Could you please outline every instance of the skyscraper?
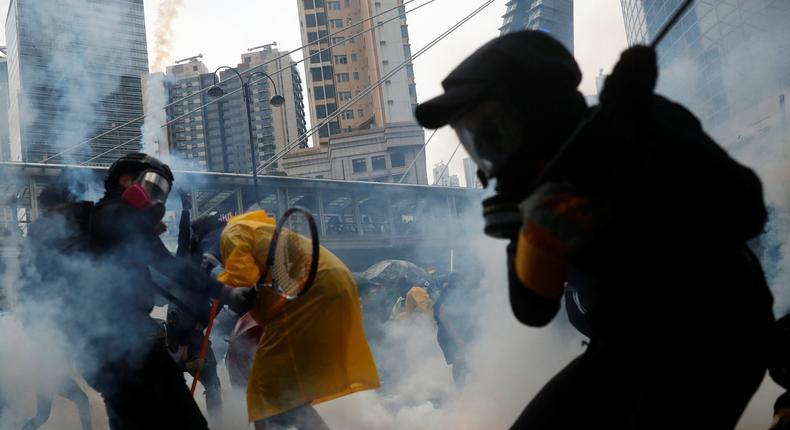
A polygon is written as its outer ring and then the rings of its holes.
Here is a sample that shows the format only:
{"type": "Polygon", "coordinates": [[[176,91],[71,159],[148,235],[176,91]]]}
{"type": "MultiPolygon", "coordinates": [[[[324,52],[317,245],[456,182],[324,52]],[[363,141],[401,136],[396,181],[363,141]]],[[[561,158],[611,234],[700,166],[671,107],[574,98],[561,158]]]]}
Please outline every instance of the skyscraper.
{"type": "Polygon", "coordinates": [[[8,160],[10,155],[8,117],[8,85],[7,62],[5,55],[5,47],[0,46],[0,161],[8,160]]]}
{"type": "MultiPolygon", "coordinates": [[[[252,48],[247,53],[242,54],[242,62],[239,66],[239,70],[243,72],[254,67],[253,73],[258,70],[268,70],[276,85],[277,92],[285,98],[286,102],[282,107],[272,109],[275,151],[281,150],[289,143],[299,141],[296,146],[302,148],[307,148],[307,140],[304,136],[307,130],[306,125],[305,106],[303,96],[302,80],[295,61],[289,56],[275,48],[276,43],[252,48]],[[258,67],[265,64],[265,69],[258,67]]],[[[275,153],[270,150],[262,155],[263,161],[268,159],[275,153]]],[[[253,80],[259,79],[263,76],[259,74],[254,76],[253,80]]]]}
{"type": "MultiPolygon", "coordinates": [[[[657,50],[664,83],[658,88],[685,103],[710,127],[721,127],[737,116],[764,100],[775,97],[777,92],[790,87],[790,75],[786,72],[790,66],[790,61],[784,53],[790,49],[790,2],[779,0],[697,0],[669,32],[657,50]]],[[[629,44],[648,43],[679,5],[682,0],[621,0],[626,33],[629,44]]]]}
{"type": "MultiPolygon", "coordinates": [[[[380,80],[382,76],[411,57],[408,30],[405,16],[385,24],[373,31],[354,36],[379,22],[384,22],[404,12],[404,8],[396,9],[362,25],[354,25],[383,11],[402,5],[403,0],[341,0],[335,1],[313,0],[300,0],[299,7],[303,43],[307,46],[304,53],[310,59],[306,62],[308,93],[312,122],[318,124],[370,85],[380,80]],[[334,43],[339,45],[329,49],[334,43]]],[[[320,144],[327,144],[331,136],[353,131],[384,127],[386,123],[413,122],[413,110],[417,102],[413,70],[411,64],[386,80],[380,87],[363,98],[319,130],[320,144]]]]}
{"type": "MultiPolygon", "coordinates": [[[[196,56],[167,68],[165,79],[170,102],[192,96],[171,106],[168,111],[168,120],[182,117],[169,126],[170,150],[186,168],[231,173],[250,173],[252,168],[247,119],[239,78],[233,71],[225,70],[220,72],[221,81],[220,86],[226,93],[225,97],[216,99],[201,91],[211,87],[214,82],[214,76],[196,56]]],[[[236,68],[249,83],[250,110],[253,138],[256,145],[257,165],[262,165],[290,141],[295,141],[306,132],[301,80],[293,60],[269,45],[242,55],[242,62],[236,68]],[[253,74],[258,71],[270,74],[276,85],[277,92],[285,98],[285,105],[273,108],[269,102],[274,93],[269,80],[262,74],[253,74]]],[[[282,172],[278,164],[274,164],[267,172],[282,172]]]]}
{"type": "Polygon", "coordinates": [[[558,39],[569,51],[574,52],[573,5],[573,0],[510,0],[506,4],[507,8],[503,18],[503,25],[499,29],[502,34],[529,29],[543,31],[558,39]]]}
{"type": "MultiPolygon", "coordinates": [[[[143,114],[141,77],[148,69],[143,0],[11,0],[5,29],[8,49],[10,150],[12,160],[38,162],[133,119],[143,114]]],[[[140,149],[139,141],[134,139],[140,132],[140,123],[135,123],[58,156],[52,162],[82,162],[124,143],[129,143],[92,161],[98,163],[109,163],[123,153],[140,149]]]]}
{"type": "Polygon", "coordinates": [[[425,141],[423,129],[415,122],[413,113],[417,100],[408,31],[403,0],[299,0],[299,8],[307,70],[306,77],[311,118],[314,126],[326,121],[327,125],[320,127],[312,148],[294,151],[282,160],[289,175],[352,180],[427,184],[427,174],[424,154],[420,151],[425,141]],[[352,106],[342,107],[359,96],[352,106]],[[372,86],[372,91],[362,96],[372,86]]]}
{"type": "Polygon", "coordinates": [[[474,161],[470,158],[463,158],[463,165],[464,169],[465,183],[467,188],[482,188],[482,186],[477,175],[477,167],[474,161]]]}

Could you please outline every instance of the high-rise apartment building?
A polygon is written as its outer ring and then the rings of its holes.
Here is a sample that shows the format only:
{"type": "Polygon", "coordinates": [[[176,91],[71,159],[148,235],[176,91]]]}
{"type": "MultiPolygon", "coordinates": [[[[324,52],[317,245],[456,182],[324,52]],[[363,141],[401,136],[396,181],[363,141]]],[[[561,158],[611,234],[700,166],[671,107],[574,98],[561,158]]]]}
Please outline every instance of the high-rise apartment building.
{"type": "Polygon", "coordinates": [[[434,165],[433,172],[434,180],[434,184],[438,186],[451,187],[460,187],[460,181],[457,175],[450,175],[448,165],[442,161],[434,165]]]}
{"type": "MultiPolygon", "coordinates": [[[[253,73],[259,70],[268,70],[276,86],[277,92],[285,98],[286,102],[282,107],[272,109],[272,117],[274,133],[275,151],[283,149],[288,143],[300,148],[307,148],[307,140],[306,134],[307,129],[302,81],[297,64],[291,56],[274,48],[276,43],[250,49],[248,53],[242,54],[242,63],[238,66],[241,72],[254,68],[253,73]],[[264,65],[265,69],[258,67],[264,65]]],[[[263,158],[264,162],[274,154],[267,153],[263,158]]],[[[262,74],[254,75],[253,80],[262,79],[262,74]]]]}
{"type": "MultiPolygon", "coordinates": [[[[167,67],[165,81],[170,102],[177,102],[168,109],[168,119],[180,118],[168,127],[170,154],[180,157],[178,164],[191,169],[233,173],[250,173],[252,168],[247,115],[239,78],[233,71],[225,69],[220,72],[220,86],[226,95],[220,99],[210,96],[206,90],[214,84],[214,76],[197,57],[192,57],[179,64],[167,67]]],[[[298,139],[306,133],[306,124],[300,76],[293,59],[266,45],[263,50],[256,50],[242,55],[242,62],[237,67],[245,82],[249,83],[250,111],[253,137],[259,167],[289,142],[293,142],[298,146],[306,146],[306,139],[298,139]],[[276,90],[285,100],[285,105],[278,107],[270,106],[270,100],[275,93],[270,82],[263,73],[269,74],[276,85],[276,90]]],[[[274,164],[266,173],[281,172],[280,164],[274,164]]]]}
{"type": "Polygon", "coordinates": [[[529,29],[543,31],[558,39],[569,51],[574,52],[573,0],[509,0],[506,4],[507,9],[503,17],[503,24],[499,29],[502,34],[529,29]]]}
{"type": "Polygon", "coordinates": [[[8,117],[8,85],[7,62],[5,55],[5,47],[0,46],[0,161],[8,160],[10,156],[9,136],[8,117]]]}
{"type": "Polygon", "coordinates": [[[477,174],[477,166],[474,161],[470,158],[463,158],[463,164],[465,180],[465,184],[467,188],[482,188],[479,178],[477,174]]]}
{"type": "MultiPolygon", "coordinates": [[[[786,72],[790,66],[788,57],[779,53],[787,52],[790,47],[790,3],[782,0],[697,0],[669,32],[657,49],[662,75],[667,78],[658,86],[660,90],[678,98],[692,109],[708,127],[721,127],[765,100],[778,98],[779,92],[790,87],[790,75],[786,72]]],[[[682,0],[621,0],[626,33],[629,44],[646,43],[651,40],[679,5],[682,0]]]]}
{"type": "Polygon", "coordinates": [[[328,122],[319,128],[312,148],[294,151],[283,159],[285,171],[289,175],[351,180],[398,182],[427,184],[425,154],[420,151],[425,142],[423,129],[416,123],[413,113],[417,103],[416,91],[407,24],[402,0],[299,0],[300,22],[307,61],[305,65],[311,119],[314,126],[328,122]],[[375,20],[368,19],[379,14],[375,20]],[[363,95],[372,86],[372,91],[363,95]]]}
{"type": "MultiPolygon", "coordinates": [[[[300,23],[305,47],[308,93],[312,122],[318,124],[326,119],[368,87],[411,57],[407,23],[405,15],[369,32],[357,35],[377,24],[388,20],[403,12],[402,0],[299,0],[300,23]],[[393,8],[392,12],[384,14],[372,21],[363,21],[374,15],[393,8]]],[[[413,110],[417,102],[413,69],[410,62],[406,67],[387,79],[382,85],[342,112],[318,132],[320,144],[327,144],[331,136],[353,131],[384,127],[386,123],[413,122],[413,110]]]]}
{"type": "MultiPolygon", "coordinates": [[[[138,117],[143,113],[141,76],[148,72],[148,65],[143,0],[120,0],[90,1],[83,7],[75,7],[74,2],[66,0],[11,0],[5,28],[8,56],[10,156],[12,160],[35,162],[42,161],[70,147],[138,117]]],[[[113,132],[52,159],[51,162],[81,162],[109,150],[105,155],[94,159],[94,163],[109,163],[125,152],[139,150],[140,122],[113,132]]]]}

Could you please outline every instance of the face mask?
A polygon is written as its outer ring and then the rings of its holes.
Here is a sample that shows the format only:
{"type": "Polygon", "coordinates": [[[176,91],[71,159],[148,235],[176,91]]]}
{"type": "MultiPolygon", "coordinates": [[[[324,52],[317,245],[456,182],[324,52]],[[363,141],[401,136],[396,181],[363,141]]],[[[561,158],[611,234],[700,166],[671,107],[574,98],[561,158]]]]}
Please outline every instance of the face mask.
{"type": "Polygon", "coordinates": [[[485,222],[484,232],[491,237],[511,239],[516,236],[521,224],[521,217],[517,205],[525,195],[521,188],[526,187],[507,170],[515,167],[521,169],[527,167],[513,163],[513,158],[524,143],[524,131],[523,118],[518,117],[518,111],[494,101],[487,101],[458,117],[452,124],[464,147],[478,166],[478,174],[483,184],[496,177],[495,195],[483,200],[483,211],[485,222]]]}

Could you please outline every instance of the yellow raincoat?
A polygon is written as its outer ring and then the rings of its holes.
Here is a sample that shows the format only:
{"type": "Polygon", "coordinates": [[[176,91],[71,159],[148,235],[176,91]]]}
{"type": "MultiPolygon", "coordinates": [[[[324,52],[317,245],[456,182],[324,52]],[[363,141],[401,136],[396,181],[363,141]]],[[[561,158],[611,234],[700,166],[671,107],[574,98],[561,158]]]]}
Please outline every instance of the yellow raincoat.
{"type": "MultiPolygon", "coordinates": [[[[305,404],[316,404],[356,392],[376,388],[380,385],[374,361],[364,334],[358,293],[350,270],[331,252],[321,246],[317,276],[310,291],[306,295],[288,302],[267,289],[261,291],[250,314],[263,327],[263,334],[258,345],[250,375],[247,392],[248,414],[251,422],[268,418],[305,404]]],[[[232,218],[221,235],[220,250],[225,269],[218,280],[230,286],[251,286],[257,282],[265,265],[268,249],[276,223],[263,211],[255,211],[232,218]]]]}

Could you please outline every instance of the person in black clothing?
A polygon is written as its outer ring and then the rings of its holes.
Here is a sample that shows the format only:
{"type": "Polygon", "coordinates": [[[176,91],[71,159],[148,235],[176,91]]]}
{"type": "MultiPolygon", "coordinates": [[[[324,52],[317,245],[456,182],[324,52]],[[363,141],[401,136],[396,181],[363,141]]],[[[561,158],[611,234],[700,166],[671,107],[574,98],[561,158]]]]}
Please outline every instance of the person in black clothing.
{"type": "Polygon", "coordinates": [[[170,355],[183,372],[188,372],[194,377],[198,369],[200,370],[199,379],[204,388],[208,413],[214,423],[222,422],[222,405],[221,386],[217,371],[217,362],[210,342],[204,360],[199,359],[199,355],[204,339],[203,327],[186,317],[175,307],[168,307],[166,326],[166,341],[170,355]]]}
{"type": "Polygon", "coordinates": [[[464,386],[466,375],[469,371],[466,362],[467,346],[475,334],[474,318],[476,298],[470,282],[462,277],[459,273],[454,272],[437,281],[441,282],[438,298],[434,301],[433,313],[437,326],[437,340],[445,358],[447,364],[452,366],[452,373],[455,383],[460,387],[464,386]]]}
{"type": "Polygon", "coordinates": [[[653,93],[658,73],[654,49],[637,45],[625,51],[605,84],[600,105],[591,113],[577,89],[582,73],[566,48],[543,32],[527,31],[497,37],[464,61],[442,82],[447,93],[416,108],[419,123],[433,129],[450,123],[476,163],[484,183],[496,179],[496,195],[484,202],[488,234],[510,240],[507,252],[510,301],[517,320],[537,327],[547,325],[557,314],[566,281],[578,289],[594,291],[595,305],[585,316],[591,338],[588,348],[542,388],[514,424],[512,428],[547,429],[600,428],[616,429],[687,428],[732,429],[764,376],[768,361],[773,302],[760,266],[744,243],[762,231],[766,215],[760,181],[752,171],[733,160],[704,133],[698,120],[685,108],[653,93]]]}
{"type": "MultiPolygon", "coordinates": [[[[62,247],[73,242],[71,235],[75,233],[62,228],[70,205],[81,206],[75,194],[66,183],[57,180],[44,188],[38,196],[39,217],[28,228],[28,239],[23,258],[30,258],[21,266],[28,271],[23,278],[28,280],[20,291],[25,323],[28,327],[43,323],[63,324],[62,315],[51,315],[49,309],[44,312],[54,321],[46,321],[47,316],[41,314],[41,307],[55,307],[65,305],[71,305],[70,301],[53,303],[46,302],[52,297],[51,290],[69,287],[61,284],[59,277],[61,273],[57,267],[53,267],[54,253],[60,251],[62,247]],[[28,272],[36,271],[35,275],[28,272]]],[[[54,395],[59,395],[71,401],[77,407],[82,430],[92,430],[90,404],[87,394],[81,389],[72,376],[73,358],[69,351],[63,351],[67,358],[58,369],[51,369],[48,377],[56,376],[57,381],[47,380],[37,387],[36,394],[37,407],[36,414],[25,422],[22,430],[35,430],[44,425],[50,418],[54,395]]],[[[74,297],[73,294],[61,294],[57,297],[74,297]]]]}
{"type": "Polygon", "coordinates": [[[202,429],[208,427],[185,383],[183,374],[158,340],[160,326],[149,315],[158,294],[171,301],[177,300],[182,309],[204,324],[209,314],[209,298],[220,298],[234,306],[250,289],[235,290],[216,282],[187,260],[173,256],[159,239],[160,224],[164,214],[164,205],[174,178],[168,166],[155,158],[141,153],[126,154],[110,167],[105,178],[105,194],[90,213],[91,252],[97,269],[87,281],[90,285],[83,309],[92,323],[83,330],[85,356],[80,362],[84,369],[82,373],[91,386],[103,395],[112,429],[202,429]],[[168,291],[152,282],[152,268],[179,285],[168,291]]]}

